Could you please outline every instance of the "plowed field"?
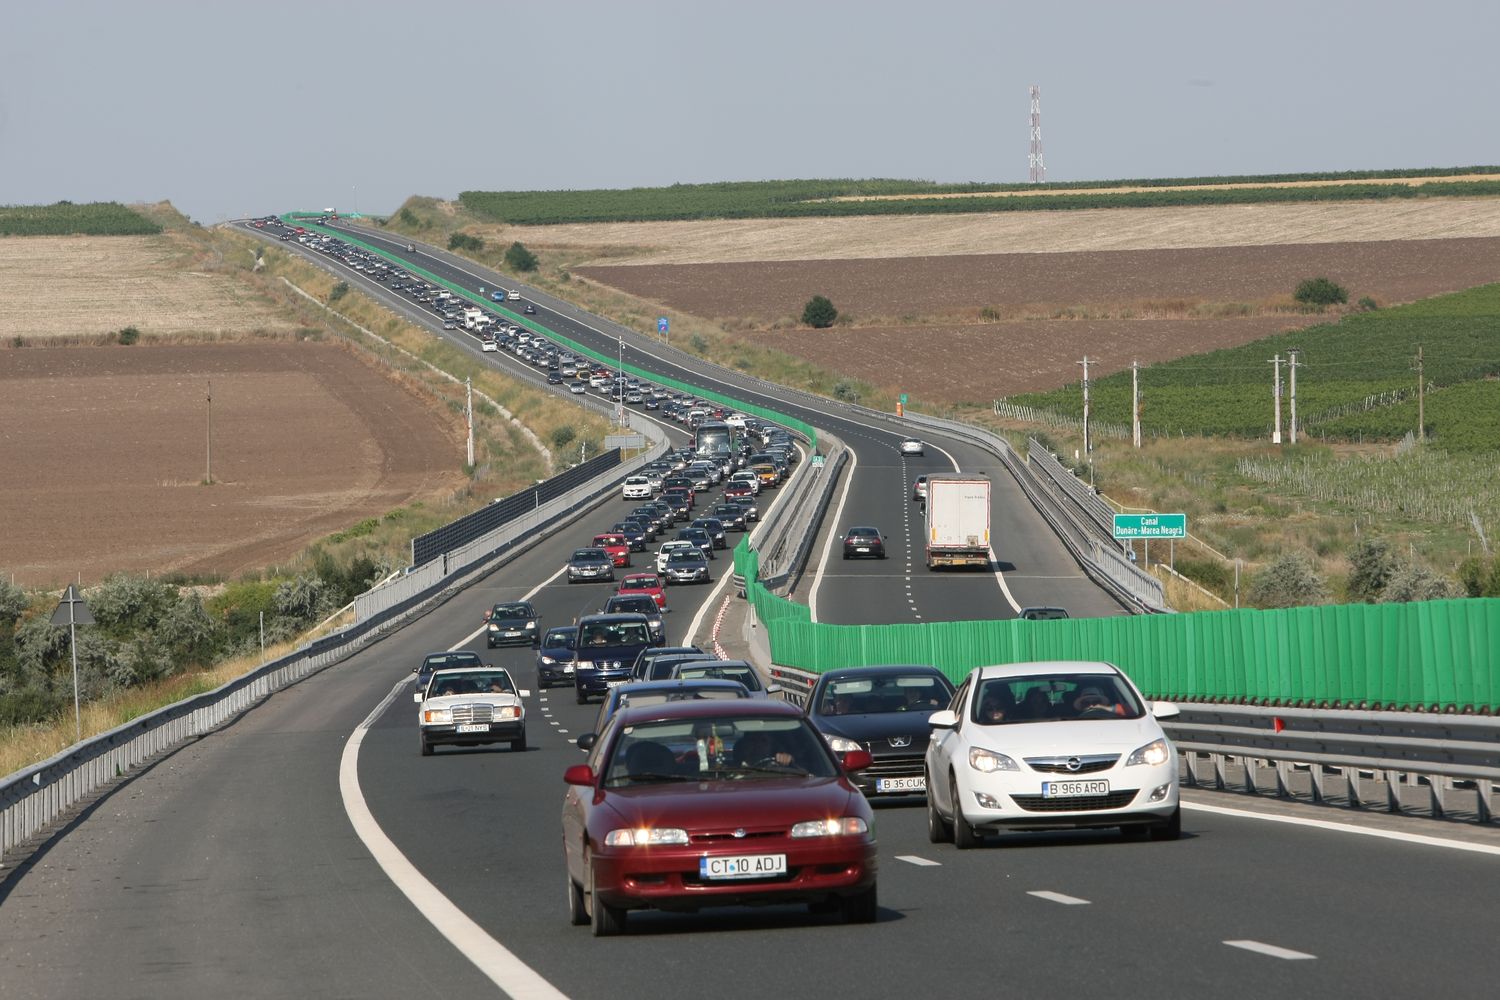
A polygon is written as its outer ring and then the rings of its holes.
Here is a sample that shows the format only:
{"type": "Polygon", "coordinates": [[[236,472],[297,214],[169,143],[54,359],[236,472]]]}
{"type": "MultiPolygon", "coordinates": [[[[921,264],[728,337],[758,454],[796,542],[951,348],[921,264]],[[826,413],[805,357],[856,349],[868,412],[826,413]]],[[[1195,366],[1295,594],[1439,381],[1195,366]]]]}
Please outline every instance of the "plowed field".
{"type": "Polygon", "coordinates": [[[26,585],[55,585],[83,577],[86,584],[114,571],[178,572],[229,577],[288,558],[317,538],[420,497],[446,493],[461,484],[462,443],[457,421],[332,343],[259,343],[73,348],[0,348],[0,453],[5,471],[26,470],[25,475],[0,475],[0,569],[26,585]],[[212,381],[212,484],[203,486],[207,460],[207,395],[212,381]]]}

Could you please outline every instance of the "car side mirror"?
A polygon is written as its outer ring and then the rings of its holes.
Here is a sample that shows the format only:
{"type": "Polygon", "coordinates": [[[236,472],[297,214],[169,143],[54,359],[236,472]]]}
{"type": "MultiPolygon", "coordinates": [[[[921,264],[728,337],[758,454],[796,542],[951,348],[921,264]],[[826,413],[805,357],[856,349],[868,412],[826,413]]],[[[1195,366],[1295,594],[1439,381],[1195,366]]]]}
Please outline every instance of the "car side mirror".
{"type": "Polygon", "coordinates": [[[873,763],[873,757],[869,750],[859,749],[849,751],[844,754],[842,765],[844,771],[851,773],[869,768],[873,763]]]}
{"type": "Polygon", "coordinates": [[[584,733],[577,738],[577,746],[583,750],[590,750],[597,744],[597,734],[593,733],[584,733]]]}
{"type": "Polygon", "coordinates": [[[419,704],[424,701],[424,694],[421,692],[417,692],[413,694],[413,699],[415,703],[419,704]]]}
{"type": "Polygon", "coordinates": [[[1179,717],[1180,711],[1176,705],[1170,702],[1159,701],[1152,704],[1152,713],[1155,718],[1160,719],[1170,719],[1179,717]]]}
{"type": "Polygon", "coordinates": [[[565,772],[564,781],[570,785],[591,787],[594,783],[594,774],[590,766],[586,764],[580,764],[569,767],[565,772]]]}
{"type": "Polygon", "coordinates": [[[928,720],[929,725],[935,729],[951,729],[955,727],[958,721],[956,713],[950,710],[944,710],[932,713],[928,720]]]}

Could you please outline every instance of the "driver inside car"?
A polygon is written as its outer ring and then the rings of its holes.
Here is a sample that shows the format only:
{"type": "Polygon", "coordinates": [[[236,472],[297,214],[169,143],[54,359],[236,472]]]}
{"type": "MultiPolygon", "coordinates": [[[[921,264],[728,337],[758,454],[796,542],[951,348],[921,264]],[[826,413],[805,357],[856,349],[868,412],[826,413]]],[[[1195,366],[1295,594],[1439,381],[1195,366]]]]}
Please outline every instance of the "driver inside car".
{"type": "Polygon", "coordinates": [[[786,767],[794,763],[794,756],[784,750],[778,750],[770,734],[760,731],[747,733],[738,740],[734,749],[735,762],[739,765],[748,767],[774,765],[786,767]]]}

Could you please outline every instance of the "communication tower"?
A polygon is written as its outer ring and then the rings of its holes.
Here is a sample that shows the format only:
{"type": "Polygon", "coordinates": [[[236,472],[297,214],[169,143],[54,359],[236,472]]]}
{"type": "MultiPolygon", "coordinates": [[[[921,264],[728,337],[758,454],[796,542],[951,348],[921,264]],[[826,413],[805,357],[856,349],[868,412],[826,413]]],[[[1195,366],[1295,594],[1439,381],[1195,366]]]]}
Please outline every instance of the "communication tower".
{"type": "Polygon", "coordinates": [[[1040,88],[1034,84],[1030,89],[1030,113],[1029,117],[1030,133],[1029,174],[1028,179],[1030,183],[1044,183],[1046,179],[1042,145],[1041,130],[1040,88]]]}

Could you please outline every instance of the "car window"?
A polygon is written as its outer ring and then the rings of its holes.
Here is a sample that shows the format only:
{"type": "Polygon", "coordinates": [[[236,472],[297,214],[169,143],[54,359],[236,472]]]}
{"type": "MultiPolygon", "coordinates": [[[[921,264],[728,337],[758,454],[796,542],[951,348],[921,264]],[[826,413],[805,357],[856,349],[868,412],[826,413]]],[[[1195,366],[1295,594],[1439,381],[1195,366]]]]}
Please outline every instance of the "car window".
{"type": "Polygon", "coordinates": [[[1060,673],[993,679],[983,682],[975,695],[972,719],[984,725],[1025,724],[1059,721],[1100,721],[1116,719],[1140,719],[1145,713],[1144,706],[1121,676],[1109,674],[1060,673]]]}
{"type": "Polygon", "coordinates": [[[642,644],[650,643],[646,623],[638,621],[626,622],[600,622],[586,623],[580,626],[579,647],[587,647],[642,644]]]}
{"type": "Polygon", "coordinates": [[[819,715],[881,714],[901,712],[932,712],[944,707],[950,700],[949,687],[943,678],[927,672],[833,679],[824,685],[815,708],[819,715]]]}
{"type": "Polygon", "coordinates": [[[613,787],[709,779],[735,781],[761,780],[797,776],[832,777],[838,772],[827,748],[803,718],[731,716],[649,722],[621,728],[610,750],[602,778],[604,786],[613,787]]]}
{"type": "Polygon", "coordinates": [[[694,679],[704,678],[733,680],[738,681],[751,691],[757,691],[761,689],[759,678],[753,668],[743,665],[723,665],[709,661],[701,665],[696,663],[682,666],[678,673],[679,678],[694,679]]]}

